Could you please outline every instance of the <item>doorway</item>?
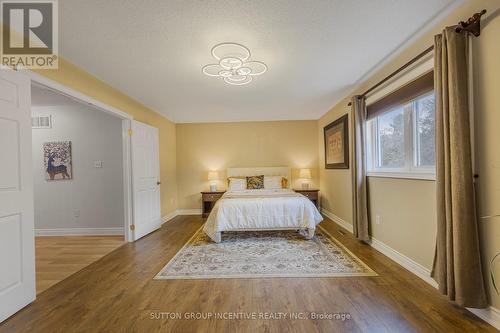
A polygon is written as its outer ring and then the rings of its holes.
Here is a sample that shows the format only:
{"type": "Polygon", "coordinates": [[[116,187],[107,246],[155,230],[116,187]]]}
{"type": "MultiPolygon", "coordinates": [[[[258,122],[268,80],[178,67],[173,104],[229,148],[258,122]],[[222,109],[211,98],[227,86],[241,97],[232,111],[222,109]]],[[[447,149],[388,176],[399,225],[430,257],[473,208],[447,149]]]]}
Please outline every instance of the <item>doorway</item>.
{"type": "Polygon", "coordinates": [[[125,235],[124,222],[122,120],[114,115],[104,113],[88,105],[36,84],[31,85],[32,153],[34,202],[35,251],[36,293],[41,292],[97,260],[123,244],[125,235]]]}
{"type": "MultiPolygon", "coordinates": [[[[161,227],[160,201],[159,148],[159,135],[157,128],[133,120],[130,115],[52,80],[33,72],[23,70],[17,71],[2,67],[0,74],[0,150],[10,158],[3,159],[0,170],[0,261],[5,264],[0,268],[0,322],[35,300],[36,296],[35,281],[34,210],[34,180],[32,159],[33,145],[32,141],[33,121],[36,126],[46,125],[47,119],[33,120],[31,116],[31,85],[54,92],[91,108],[90,112],[106,113],[121,120],[122,160],[123,234],[125,241],[134,241],[161,227]],[[140,135],[132,135],[132,128],[137,128],[140,135]]],[[[68,163],[62,161],[62,157],[55,155],[44,160],[41,173],[52,182],[66,182],[72,179],[72,173],[77,176],[77,170],[70,168],[68,163]]],[[[82,210],[71,208],[69,218],[78,220],[81,216],[82,210]]],[[[93,168],[99,168],[101,159],[91,159],[93,168]]],[[[48,201],[53,205],[57,205],[57,201],[48,201]]],[[[92,135],[92,130],[87,130],[88,135],[92,135]]]]}

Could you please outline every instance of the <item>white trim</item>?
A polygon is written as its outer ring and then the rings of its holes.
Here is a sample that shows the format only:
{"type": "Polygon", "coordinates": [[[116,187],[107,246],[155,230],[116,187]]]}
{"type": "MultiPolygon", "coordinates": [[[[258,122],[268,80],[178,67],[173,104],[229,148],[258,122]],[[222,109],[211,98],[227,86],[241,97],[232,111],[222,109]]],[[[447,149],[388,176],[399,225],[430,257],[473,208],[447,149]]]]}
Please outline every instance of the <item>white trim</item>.
{"type": "MultiPolygon", "coordinates": [[[[430,270],[406,256],[397,251],[386,244],[372,237],[371,236],[371,240],[367,243],[376,250],[391,259],[437,289],[437,283],[431,278],[430,274],[430,270]]],[[[347,230],[352,233],[353,231],[353,226],[339,217],[332,213],[322,208],[322,213],[329,218],[334,222],[347,230]]]]}
{"type": "Polygon", "coordinates": [[[339,217],[333,213],[327,210],[322,208],[321,211],[321,213],[328,217],[330,219],[337,224],[345,229],[346,229],[351,233],[353,233],[353,225],[339,217]]]}
{"type": "Polygon", "coordinates": [[[122,227],[116,228],[66,228],[44,229],[35,229],[35,236],[94,236],[117,235],[123,235],[124,231],[122,227]]]}
{"type": "Polygon", "coordinates": [[[176,217],[178,216],[178,211],[176,210],[164,216],[162,216],[161,223],[162,224],[166,223],[170,221],[176,217]]]}
{"type": "Polygon", "coordinates": [[[392,248],[386,244],[372,237],[368,244],[376,250],[391,259],[429,284],[435,288],[438,287],[437,283],[430,275],[430,270],[401,253],[392,248]]]}
{"type": "Polygon", "coordinates": [[[467,308],[465,308],[488,323],[494,327],[500,330],[500,310],[495,308],[491,306],[485,309],[467,308]]]}
{"type": "Polygon", "coordinates": [[[54,81],[34,72],[29,70],[22,70],[21,72],[30,78],[33,83],[34,81],[37,85],[63,95],[76,101],[80,103],[87,104],[97,109],[105,112],[112,115],[117,116],[122,119],[134,119],[131,115],[109,105],[99,101],[89,96],[79,92],[55,81],[54,81]]]}
{"type": "Polygon", "coordinates": [[[122,146],[123,154],[122,152],[123,164],[123,182],[124,198],[123,196],[124,204],[124,218],[125,239],[128,243],[133,241],[133,231],[130,227],[133,223],[133,206],[132,183],[131,152],[131,138],[129,134],[129,130],[131,127],[131,119],[122,119],[122,146]]]}
{"type": "MultiPolygon", "coordinates": [[[[376,250],[406,269],[432,286],[437,289],[439,284],[430,276],[430,270],[382,242],[372,237],[368,244],[376,250]]],[[[485,309],[465,308],[486,322],[498,329],[500,329],[500,310],[499,310],[491,306],[485,309]]],[[[353,233],[352,225],[330,212],[322,208],[321,212],[335,223],[353,233]]]]}
{"type": "Polygon", "coordinates": [[[176,212],[177,215],[201,215],[202,213],[201,207],[200,209],[177,209],[176,212]]]}
{"type": "MultiPolygon", "coordinates": [[[[383,254],[409,271],[426,282],[433,287],[437,289],[439,284],[430,276],[430,270],[411,259],[390,247],[384,243],[372,237],[368,244],[376,250],[383,254]]],[[[491,306],[485,309],[465,308],[499,330],[500,328],[500,310],[499,310],[491,306]]]]}
{"type": "Polygon", "coordinates": [[[118,109],[90,97],[55,81],[29,70],[22,70],[22,73],[28,76],[31,80],[32,84],[36,85],[63,95],[80,103],[88,105],[92,108],[122,119],[122,138],[123,160],[124,201],[124,226],[123,230],[127,230],[124,234],[126,242],[133,242],[132,233],[130,227],[133,223],[132,206],[133,202],[132,191],[131,164],[131,148],[129,131],[131,123],[132,116],[118,109]]]}
{"type": "Polygon", "coordinates": [[[162,217],[161,222],[163,224],[168,222],[174,219],[175,217],[185,215],[200,215],[202,214],[201,209],[178,209],[162,217]]]}
{"type": "Polygon", "coordinates": [[[372,104],[418,78],[430,72],[434,69],[434,51],[430,52],[418,61],[397,75],[377,89],[369,94],[366,98],[366,105],[368,106],[372,104]]]}
{"type": "MultiPolygon", "coordinates": [[[[372,176],[392,178],[422,179],[425,180],[435,180],[435,175],[436,171],[435,166],[422,167],[417,165],[418,148],[416,144],[417,128],[416,117],[417,107],[416,100],[430,96],[434,93],[427,93],[408,103],[403,106],[404,124],[404,131],[405,135],[404,142],[404,153],[405,157],[404,166],[397,168],[379,167],[378,165],[381,152],[379,132],[379,119],[377,117],[367,122],[366,148],[367,154],[366,158],[367,170],[367,175],[372,176]]],[[[400,110],[396,109],[391,112],[400,110]]]]}
{"type": "Polygon", "coordinates": [[[436,179],[436,175],[431,173],[408,172],[367,172],[367,176],[369,177],[388,178],[409,179],[420,180],[428,180],[435,181],[436,179]]]}

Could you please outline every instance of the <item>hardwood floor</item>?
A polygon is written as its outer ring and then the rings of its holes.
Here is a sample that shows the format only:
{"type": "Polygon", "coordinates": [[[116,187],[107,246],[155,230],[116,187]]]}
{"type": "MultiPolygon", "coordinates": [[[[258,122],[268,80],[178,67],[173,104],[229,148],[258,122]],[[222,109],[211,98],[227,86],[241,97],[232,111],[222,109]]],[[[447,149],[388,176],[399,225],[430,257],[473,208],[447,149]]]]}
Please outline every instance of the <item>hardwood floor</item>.
{"type": "Polygon", "coordinates": [[[376,277],[322,278],[217,279],[207,280],[154,280],[152,279],[203,223],[200,216],[180,216],[164,225],[161,229],[135,243],[124,245],[39,295],[36,301],[0,325],[0,332],[230,332],[497,332],[494,328],[464,309],[451,304],[432,287],[370,247],[359,242],[348,233],[343,236],[341,227],[326,219],[322,224],[329,232],[378,273],[376,277]],[[271,319],[259,318],[259,313],[348,313],[351,318],[347,320],[317,319],[271,319]],[[226,320],[222,319],[196,320],[184,319],[192,313],[226,313],[257,313],[257,319],[226,320]],[[179,314],[182,319],[171,319],[179,314]]]}
{"type": "Polygon", "coordinates": [[[35,237],[36,263],[36,292],[38,294],[82,269],[120,246],[124,244],[124,236],[58,236],[56,237],[35,237]]]}

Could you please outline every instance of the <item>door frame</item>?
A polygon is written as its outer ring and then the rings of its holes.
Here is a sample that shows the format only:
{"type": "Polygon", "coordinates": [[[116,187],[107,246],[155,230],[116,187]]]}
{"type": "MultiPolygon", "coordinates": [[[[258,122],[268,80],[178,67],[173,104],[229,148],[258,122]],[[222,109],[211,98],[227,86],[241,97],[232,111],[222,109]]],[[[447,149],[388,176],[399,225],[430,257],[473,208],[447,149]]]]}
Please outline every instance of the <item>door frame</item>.
{"type": "Polygon", "coordinates": [[[88,105],[97,110],[119,118],[122,122],[122,139],[123,161],[124,216],[124,237],[126,242],[133,242],[131,226],[133,222],[132,206],[133,208],[132,188],[131,146],[130,130],[133,117],[129,114],[86,95],[41,75],[30,70],[20,70],[18,71],[28,76],[31,80],[31,85],[36,85],[63,95],[76,101],[88,105]]]}

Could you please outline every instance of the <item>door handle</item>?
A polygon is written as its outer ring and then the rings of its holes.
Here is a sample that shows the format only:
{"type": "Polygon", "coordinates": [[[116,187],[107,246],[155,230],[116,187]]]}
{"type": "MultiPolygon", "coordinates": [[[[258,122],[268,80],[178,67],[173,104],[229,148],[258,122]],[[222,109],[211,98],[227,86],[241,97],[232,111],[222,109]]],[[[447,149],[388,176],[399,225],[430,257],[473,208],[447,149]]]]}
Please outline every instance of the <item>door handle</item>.
{"type": "Polygon", "coordinates": [[[159,181],[158,180],[156,184],[159,185],[162,183],[159,181]]]}

